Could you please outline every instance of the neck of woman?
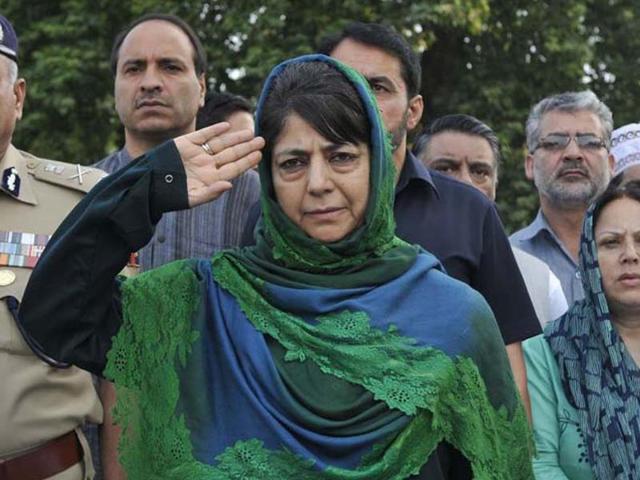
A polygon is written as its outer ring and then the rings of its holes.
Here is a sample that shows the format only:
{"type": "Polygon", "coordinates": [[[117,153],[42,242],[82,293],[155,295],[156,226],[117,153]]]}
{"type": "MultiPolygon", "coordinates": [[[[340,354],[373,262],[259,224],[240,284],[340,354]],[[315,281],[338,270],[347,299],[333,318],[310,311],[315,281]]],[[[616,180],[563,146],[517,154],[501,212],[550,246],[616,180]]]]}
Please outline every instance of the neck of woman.
{"type": "Polygon", "coordinates": [[[640,366],[640,311],[635,310],[631,311],[616,312],[612,317],[612,321],[624,343],[626,348],[638,366],[640,366]]]}

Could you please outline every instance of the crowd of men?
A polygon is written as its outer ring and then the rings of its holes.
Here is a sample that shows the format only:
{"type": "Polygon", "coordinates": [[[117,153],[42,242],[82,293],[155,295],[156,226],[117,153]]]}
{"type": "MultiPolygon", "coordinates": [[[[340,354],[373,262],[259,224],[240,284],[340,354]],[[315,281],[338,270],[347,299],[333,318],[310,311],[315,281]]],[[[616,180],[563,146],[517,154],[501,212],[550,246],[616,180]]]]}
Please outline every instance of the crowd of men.
{"type": "MultiPolygon", "coordinates": [[[[530,225],[507,238],[494,205],[499,174],[500,144],[491,127],[468,115],[450,115],[430,122],[409,151],[408,134],[420,124],[423,112],[420,60],[403,37],[392,29],[378,24],[352,23],[339,33],[325,38],[317,50],[352,66],[368,80],[391,138],[397,178],[394,209],[398,236],[436,254],[448,273],[482,293],[494,312],[523,401],[527,404],[526,374],[521,345],[583,296],[577,265],[578,245],[583,217],[590,202],[605,189],[614,171],[640,176],[640,124],[614,131],[611,111],[590,91],[553,95],[534,105],[526,123],[527,155],[524,161],[526,176],[537,185],[541,209],[530,225]]],[[[206,92],[206,56],[196,33],[182,20],[172,15],[152,14],[138,18],[116,37],[111,55],[116,109],[125,133],[125,144],[90,168],[38,158],[15,148],[10,141],[17,121],[21,118],[27,82],[19,76],[18,38],[9,20],[0,16],[0,375],[3,387],[0,404],[0,479],[47,478],[59,479],[124,478],[115,453],[119,432],[110,415],[115,398],[113,386],[76,368],[36,359],[23,339],[15,320],[24,286],[48,238],[81,197],[104,176],[125,168],[136,158],[169,139],[219,121],[228,121],[234,129],[253,129],[252,106],[240,96],[206,92]],[[90,426],[101,424],[99,439],[90,426]]],[[[249,170],[217,201],[190,210],[168,213],[158,221],[152,241],[131,259],[130,274],[185,257],[208,257],[219,250],[253,243],[253,230],[260,214],[258,174],[249,170]]]]}

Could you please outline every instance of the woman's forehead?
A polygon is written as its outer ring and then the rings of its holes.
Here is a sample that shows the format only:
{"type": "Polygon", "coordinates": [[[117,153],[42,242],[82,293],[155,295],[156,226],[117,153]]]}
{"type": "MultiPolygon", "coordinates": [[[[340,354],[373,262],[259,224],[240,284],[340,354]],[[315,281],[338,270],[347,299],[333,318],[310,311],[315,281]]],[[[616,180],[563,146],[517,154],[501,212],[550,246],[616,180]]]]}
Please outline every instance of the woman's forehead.
{"type": "Polygon", "coordinates": [[[346,145],[359,145],[354,142],[337,142],[326,137],[320,132],[310,123],[296,113],[291,113],[286,117],[281,130],[273,145],[273,155],[277,156],[282,154],[291,153],[296,150],[307,151],[315,149],[328,150],[334,150],[346,145]]]}
{"type": "Polygon", "coordinates": [[[627,197],[623,197],[611,201],[605,205],[602,209],[595,226],[595,230],[596,234],[602,234],[606,232],[640,231],[640,202],[634,199],[627,197]]]}

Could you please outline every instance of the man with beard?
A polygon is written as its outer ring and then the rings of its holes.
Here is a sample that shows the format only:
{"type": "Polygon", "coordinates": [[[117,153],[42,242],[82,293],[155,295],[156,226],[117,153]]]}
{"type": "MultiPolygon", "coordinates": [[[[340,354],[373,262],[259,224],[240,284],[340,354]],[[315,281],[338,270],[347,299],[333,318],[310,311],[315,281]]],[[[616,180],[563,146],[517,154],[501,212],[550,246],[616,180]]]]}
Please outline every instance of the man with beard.
{"type": "MultiPolygon", "coordinates": [[[[473,186],[495,202],[501,159],[501,151],[499,139],[490,127],[476,118],[466,114],[450,114],[436,119],[427,126],[416,140],[413,147],[413,153],[428,167],[473,186]]],[[[514,246],[513,252],[520,269],[538,317],[542,326],[562,315],[568,308],[559,280],[551,271],[546,263],[514,246]]]]}
{"type": "Polygon", "coordinates": [[[560,281],[569,305],[584,297],[577,261],[583,220],[588,206],[608,185],[614,165],[614,158],[609,152],[613,120],[611,110],[591,91],[565,93],[545,98],[532,108],[526,123],[526,131],[528,154],[525,160],[525,172],[528,179],[533,180],[539,193],[540,208],[534,221],[528,226],[512,235],[511,240],[514,245],[546,262],[560,281]]]}

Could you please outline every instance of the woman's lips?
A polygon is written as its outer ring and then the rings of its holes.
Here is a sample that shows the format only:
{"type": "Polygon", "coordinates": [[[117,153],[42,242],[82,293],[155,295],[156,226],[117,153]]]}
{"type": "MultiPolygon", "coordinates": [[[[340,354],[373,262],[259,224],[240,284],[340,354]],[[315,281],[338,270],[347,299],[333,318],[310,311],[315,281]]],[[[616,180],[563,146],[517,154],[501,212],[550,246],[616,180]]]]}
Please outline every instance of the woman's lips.
{"type": "Polygon", "coordinates": [[[618,281],[625,286],[630,287],[640,286],[640,274],[632,273],[626,273],[618,277],[618,281]]]}
{"type": "Polygon", "coordinates": [[[328,220],[338,216],[343,212],[344,208],[342,207],[326,207],[328,208],[323,208],[311,210],[307,211],[305,214],[310,216],[313,218],[324,220],[328,220]]]}

